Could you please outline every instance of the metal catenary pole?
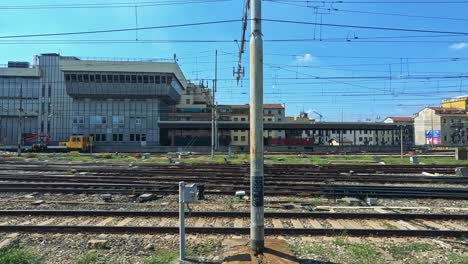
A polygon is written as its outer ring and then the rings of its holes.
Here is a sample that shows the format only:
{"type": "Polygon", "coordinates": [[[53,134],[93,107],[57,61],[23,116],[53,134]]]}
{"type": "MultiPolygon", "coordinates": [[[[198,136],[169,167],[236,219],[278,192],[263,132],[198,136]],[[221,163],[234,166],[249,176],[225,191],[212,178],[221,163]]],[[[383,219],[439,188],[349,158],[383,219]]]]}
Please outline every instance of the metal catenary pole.
{"type": "Polygon", "coordinates": [[[215,151],[218,150],[219,146],[218,127],[218,118],[217,107],[217,103],[215,99],[217,97],[215,97],[217,90],[217,86],[218,66],[218,52],[216,48],[215,53],[215,73],[214,86],[213,97],[214,117],[214,136],[215,140],[214,143],[214,147],[215,151]]]}
{"type": "Polygon", "coordinates": [[[264,249],[264,169],[263,146],[263,44],[261,26],[261,0],[251,0],[251,25],[250,48],[250,179],[251,183],[250,187],[251,199],[251,248],[254,254],[262,254],[264,249]]]}
{"type": "Polygon", "coordinates": [[[402,160],[403,158],[403,151],[404,153],[403,146],[403,126],[400,126],[400,156],[402,160]]]}
{"type": "Polygon", "coordinates": [[[19,99],[19,107],[18,118],[19,123],[17,141],[18,146],[17,151],[17,156],[21,156],[22,152],[22,140],[23,122],[23,108],[22,104],[23,99],[22,94],[22,84],[20,84],[19,99]]]}
{"type": "Polygon", "coordinates": [[[183,182],[179,182],[179,248],[180,246],[179,252],[179,256],[181,263],[184,261],[185,257],[185,216],[184,193],[185,183],[183,182]]]}

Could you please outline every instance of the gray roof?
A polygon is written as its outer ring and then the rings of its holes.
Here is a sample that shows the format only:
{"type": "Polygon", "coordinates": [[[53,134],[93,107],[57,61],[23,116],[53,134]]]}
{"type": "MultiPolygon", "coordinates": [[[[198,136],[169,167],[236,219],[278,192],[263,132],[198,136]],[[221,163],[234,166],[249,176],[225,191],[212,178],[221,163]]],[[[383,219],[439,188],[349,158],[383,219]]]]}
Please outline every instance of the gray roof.
{"type": "Polygon", "coordinates": [[[38,68],[0,68],[0,77],[36,77],[34,78],[40,77],[40,72],[38,68]]]}
{"type": "Polygon", "coordinates": [[[173,73],[185,89],[187,86],[187,82],[185,77],[182,72],[177,63],[173,62],[156,62],[134,61],[110,61],[88,60],[65,59],[61,59],[60,62],[61,69],[64,71],[97,71],[120,72],[129,72],[152,73],[173,73]]]}

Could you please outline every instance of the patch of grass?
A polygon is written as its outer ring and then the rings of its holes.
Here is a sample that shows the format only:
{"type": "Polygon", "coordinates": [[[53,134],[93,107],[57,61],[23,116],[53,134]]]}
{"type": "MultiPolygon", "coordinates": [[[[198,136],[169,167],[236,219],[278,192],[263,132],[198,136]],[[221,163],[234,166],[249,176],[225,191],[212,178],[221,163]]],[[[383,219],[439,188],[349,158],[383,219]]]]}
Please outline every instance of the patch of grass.
{"type": "Polygon", "coordinates": [[[177,251],[162,249],[154,255],[149,257],[145,259],[145,264],[168,264],[176,261],[178,257],[178,253],[177,251]]]}
{"type": "Polygon", "coordinates": [[[195,244],[190,244],[188,247],[187,251],[187,255],[196,256],[204,256],[212,254],[218,250],[221,246],[221,242],[216,240],[208,239],[209,240],[204,240],[203,242],[195,244]]]}
{"type": "Polygon", "coordinates": [[[333,249],[330,248],[325,246],[325,245],[320,243],[312,242],[313,243],[308,243],[300,246],[298,245],[289,245],[288,248],[290,250],[294,253],[300,255],[305,255],[307,256],[312,255],[326,259],[331,257],[334,254],[333,249]]]}
{"type": "Polygon", "coordinates": [[[309,203],[312,204],[310,205],[314,207],[319,206],[322,204],[322,200],[319,198],[314,198],[309,201],[309,203]]]}
{"type": "Polygon", "coordinates": [[[455,253],[449,253],[448,258],[448,263],[453,264],[467,264],[468,262],[468,255],[462,255],[455,253]]]}
{"type": "Polygon", "coordinates": [[[31,249],[19,247],[9,247],[0,250],[0,263],[5,264],[38,264],[40,263],[40,259],[38,255],[31,249]]]}
{"type": "Polygon", "coordinates": [[[387,229],[398,229],[397,227],[385,221],[381,224],[387,229]]]}
{"type": "Polygon", "coordinates": [[[365,243],[353,243],[348,245],[347,250],[348,255],[351,257],[350,262],[350,263],[363,264],[367,264],[382,263],[382,261],[379,254],[375,248],[375,247],[369,244],[365,243]]]}
{"type": "Polygon", "coordinates": [[[337,246],[342,247],[346,245],[347,243],[343,237],[338,237],[333,241],[333,245],[334,244],[337,246]]]}
{"type": "Polygon", "coordinates": [[[78,264],[87,264],[102,263],[106,263],[101,260],[100,262],[101,256],[101,255],[96,252],[88,252],[78,257],[78,258],[76,262],[78,264]]]}
{"type": "Polygon", "coordinates": [[[390,244],[387,249],[388,251],[392,256],[393,257],[397,259],[403,259],[411,255],[416,252],[422,252],[431,251],[433,248],[433,246],[429,244],[421,243],[413,243],[409,244],[390,244]]]}

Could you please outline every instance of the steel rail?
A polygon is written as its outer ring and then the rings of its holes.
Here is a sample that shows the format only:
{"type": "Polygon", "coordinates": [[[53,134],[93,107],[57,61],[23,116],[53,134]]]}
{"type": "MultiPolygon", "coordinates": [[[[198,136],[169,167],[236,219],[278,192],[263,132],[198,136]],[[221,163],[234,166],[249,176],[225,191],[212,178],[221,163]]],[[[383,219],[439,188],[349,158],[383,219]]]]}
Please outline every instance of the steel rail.
{"type": "MultiPolygon", "coordinates": [[[[287,235],[294,236],[309,235],[318,236],[341,235],[345,234],[349,236],[356,236],[403,237],[468,237],[468,230],[411,230],[389,229],[328,229],[322,228],[318,229],[302,228],[265,228],[265,235],[287,235]]],[[[179,231],[179,227],[160,227],[138,226],[57,226],[47,225],[43,226],[29,225],[4,225],[0,227],[0,233],[15,233],[19,232],[28,233],[64,233],[69,234],[84,233],[103,234],[101,233],[112,234],[160,234],[164,233],[177,234],[179,231]]],[[[186,227],[185,232],[192,234],[227,234],[246,235],[250,233],[250,228],[203,227],[186,227]]]]}
{"type": "MultiPolygon", "coordinates": [[[[276,212],[266,211],[264,217],[275,218],[292,218],[331,219],[403,219],[440,220],[468,220],[468,214],[434,214],[412,213],[340,213],[318,212],[276,212]]],[[[59,216],[63,217],[70,216],[113,216],[136,217],[178,217],[179,211],[121,211],[99,210],[95,211],[91,210],[0,210],[0,217],[9,216],[59,216]]],[[[210,217],[247,218],[250,216],[250,212],[240,211],[194,211],[186,214],[192,217],[210,217]]]]}

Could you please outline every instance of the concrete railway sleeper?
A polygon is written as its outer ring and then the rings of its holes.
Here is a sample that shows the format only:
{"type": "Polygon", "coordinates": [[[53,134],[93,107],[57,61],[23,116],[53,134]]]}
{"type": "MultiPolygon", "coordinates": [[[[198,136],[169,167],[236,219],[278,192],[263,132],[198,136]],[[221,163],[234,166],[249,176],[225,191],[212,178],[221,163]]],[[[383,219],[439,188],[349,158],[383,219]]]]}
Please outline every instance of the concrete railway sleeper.
{"type": "MultiPolygon", "coordinates": [[[[308,219],[379,219],[408,220],[412,219],[435,220],[459,220],[468,221],[468,214],[434,214],[412,213],[341,213],[319,212],[276,212],[266,211],[264,217],[273,218],[279,218],[283,219],[287,218],[308,219]]],[[[94,216],[131,217],[178,217],[179,211],[124,211],[98,210],[0,210],[0,217],[9,216],[94,216]]],[[[251,213],[242,211],[194,211],[189,214],[192,217],[218,217],[241,218],[249,218],[251,213]]]]}
{"type": "MultiPolygon", "coordinates": [[[[349,236],[362,236],[399,237],[468,237],[468,230],[411,230],[389,229],[355,229],[339,228],[335,229],[323,228],[265,228],[265,235],[318,236],[341,235],[345,234],[349,236]]],[[[15,233],[19,232],[28,233],[89,233],[100,234],[104,233],[109,234],[159,234],[163,233],[176,234],[180,231],[178,227],[159,227],[137,226],[52,226],[46,225],[42,226],[30,225],[2,225],[0,228],[0,233],[15,233]]],[[[250,232],[250,228],[212,227],[186,227],[186,233],[191,234],[225,234],[248,235],[250,232]]]]}

